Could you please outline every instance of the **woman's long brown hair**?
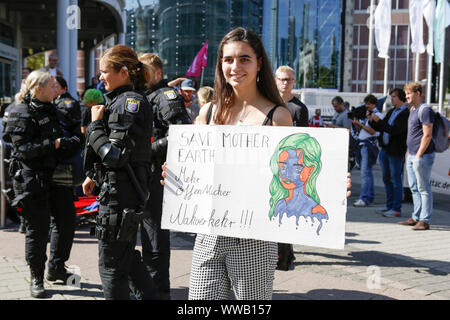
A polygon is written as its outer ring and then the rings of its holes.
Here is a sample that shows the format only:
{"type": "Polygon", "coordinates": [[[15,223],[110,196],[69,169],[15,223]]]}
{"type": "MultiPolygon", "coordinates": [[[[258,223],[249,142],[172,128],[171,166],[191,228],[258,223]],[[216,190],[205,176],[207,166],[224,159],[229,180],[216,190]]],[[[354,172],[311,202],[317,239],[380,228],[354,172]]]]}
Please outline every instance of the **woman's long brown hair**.
{"type": "Polygon", "coordinates": [[[136,54],[130,47],[123,45],[115,45],[105,51],[101,59],[110,65],[115,71],[119,72],[124,66],[128,69],[128,73],[131,81],[133,85],[135,90],[145,90],[145,85],[150,79],[150,73],[147,66],[140,62],[136,54]]]}
{"type": "Polygon", "coordinates": [[[262,64],[259,73],[259,80],[257,86],[259,92],[270,101],[277,105],[286,106],[280,95],[276,85],[271,66],[260,37],[254,32],[241,27],[234,29],[224,36],[219,45],[218,51],[214,86],[215,96],[214,102],[217,108],[217,112],[215,112],[214,121],[217,124],[225,124],[226,120],[230,117],[231,111],[231,107],[233,103],[233,91],[231,85],[227,83],[222,71],[223,48],[225,44],[236,41],[246,42],[252,47],[258,59],[262,57],[262,64]]]}

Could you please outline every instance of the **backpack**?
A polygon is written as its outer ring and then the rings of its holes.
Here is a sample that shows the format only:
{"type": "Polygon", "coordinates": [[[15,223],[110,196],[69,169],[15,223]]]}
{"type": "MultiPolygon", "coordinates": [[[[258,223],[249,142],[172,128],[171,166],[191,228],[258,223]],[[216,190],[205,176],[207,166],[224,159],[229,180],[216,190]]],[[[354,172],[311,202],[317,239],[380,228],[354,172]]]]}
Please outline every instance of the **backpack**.
{"type": "MultiPolygon", "coordinates": [[[[435,152],[440,153],[445,152],[448,148],[450,143],[448,138],[449,134],[450,122],[447,118],[442,116],[439,112],[434,112],[433,110],[434,114],[434,118],[433,127],[432,138],[434,145],[435,152]]],[[[421,115],[423,111],[423,107],[427,105],[423,104],[419,107],[418,114],[419,120],[421,119],[421,115]]]]}

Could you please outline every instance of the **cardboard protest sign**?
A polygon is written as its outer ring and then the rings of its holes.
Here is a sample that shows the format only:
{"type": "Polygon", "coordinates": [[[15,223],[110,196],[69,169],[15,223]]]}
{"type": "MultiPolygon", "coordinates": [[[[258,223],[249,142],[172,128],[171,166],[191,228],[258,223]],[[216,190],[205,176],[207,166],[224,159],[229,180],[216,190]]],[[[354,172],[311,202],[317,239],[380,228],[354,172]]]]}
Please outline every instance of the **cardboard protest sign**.
{"type": "Polygon", "coordinates": [[[167,174],[164,191],[162,228],[185,232],[211,234],[340,249],[344,248],[345,236],[346,199],[348,148],[348,131],[344,129],[254,126],[171,125],[169,132],[169,140],[167,158],[167,174]]]}

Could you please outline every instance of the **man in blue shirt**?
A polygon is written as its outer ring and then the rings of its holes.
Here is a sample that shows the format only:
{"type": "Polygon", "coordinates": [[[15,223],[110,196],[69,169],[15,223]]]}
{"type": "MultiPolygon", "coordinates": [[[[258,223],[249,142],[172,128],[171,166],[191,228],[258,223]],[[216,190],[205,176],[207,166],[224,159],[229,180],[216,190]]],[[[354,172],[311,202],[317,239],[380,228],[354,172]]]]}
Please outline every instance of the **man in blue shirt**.
{"type": "Polygon", "coordinates": [[[401,212],[402,198],[403,194],[402,175],[404,161],[406,150],[406,143],[409,111],[406,105],[406,97],[404,92],[401,88],[397,88],[390,91],[391,100],[393,107],[382,120],[375,114],[371,114],[369,123],[376,131],[380,132],[379,141],[381,148],[379,155],[379,160],[386,192],[386,204],[384,208],[376,211],[386,217],[401,217],[401,212]]]}
{"type": "MultiPolygon", "coordinates": [[[[359,150],[361,173],[361,190],[359,199],[353,204],[356,207],[368,207],[374,200],[374,180],[372,168],[375,163],[376,163],[379,151],[376,140],[379,135],[369,124],[369,117],[362,120],[356,118],[352,121],[359,133],[358,137],[359,145],[359,150]]],[[[367,110],[367,117],[375,113],[381,120],[384,117],[376,108],[378,100],[374,95],[369,95],[364,98],[364,102],[367,110]]]]}
{"type": "Polygon", "coordinates": [[[413,198],[414,210],[410,219],[398,223],[404,225],[413,226],[412,230],[428,230],[433,208],[433,200],[430,179],[431,171],[435,156],[434,149],[434,144],[432,140],[432,134],[434,118],[434,113],[430,106],[424,103],[422,97],[422,87],[419,83],[411,82],[404,86],[407,102],[411,105],[410,114],[408,120],[407,147],[408,151],[406,163],[409,184],[413,198]]]}

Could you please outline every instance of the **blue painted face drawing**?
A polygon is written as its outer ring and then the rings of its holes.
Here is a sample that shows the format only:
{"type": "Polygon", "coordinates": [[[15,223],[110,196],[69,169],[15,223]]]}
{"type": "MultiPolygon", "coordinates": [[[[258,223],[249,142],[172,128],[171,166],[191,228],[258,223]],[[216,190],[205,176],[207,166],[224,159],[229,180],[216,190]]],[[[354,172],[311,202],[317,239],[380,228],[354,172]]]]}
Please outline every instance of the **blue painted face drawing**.
{"type": "Polygon", "coordinates": [[[276,151],[271,160],[271,168],[274,175],[270,188],[271,196],[271,209],[269,214],[269,218],[279,217],[279,222],[281,226],[284,213],[288,218],[295,215],[297,229],[299,225],[299,219],[302,215],[306,221],[309,216],[313,223],[315,218],[320,222],[316,233],[318,234],[322,227],[322,220],[328,220],[328,214],[324,208],[320,205],[320,200],[316,192],[315,183],[321,168],[321,163],[320,158],[321,152],[320,147],[315,139],[306,134],[295,134],[285,138],[280,142],[276,151]]]}
{"type": "Polygon", "coordinates": [[[300,175],[305,166],[303,162],[303,153],[300,149],[298,157],[296,150],[288,150],[283,152],[280,156],[279,164],[280,168],[279,173],[279,177],[280,181],[285,188],[289,189],[301,187],[304,185],[304,181],[300,180],[300,175]],[[289,158],[285,159],[286,155],[289,158]]]}

